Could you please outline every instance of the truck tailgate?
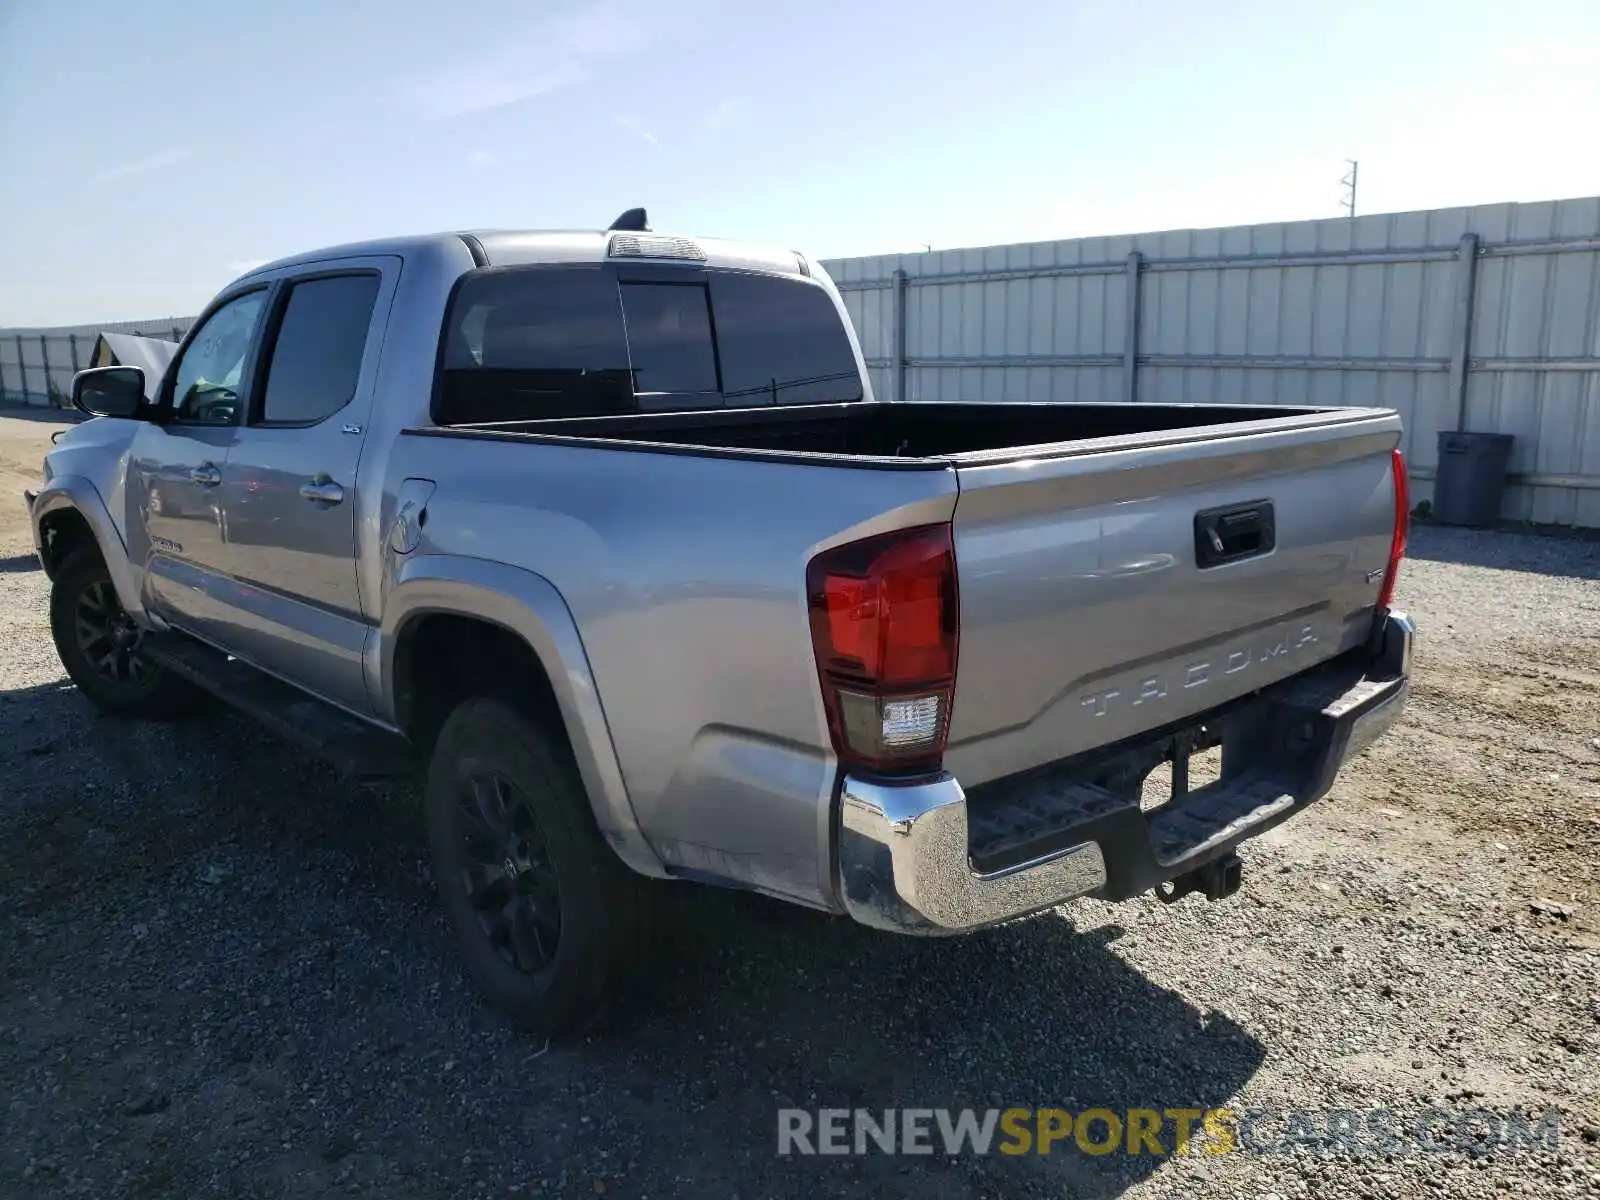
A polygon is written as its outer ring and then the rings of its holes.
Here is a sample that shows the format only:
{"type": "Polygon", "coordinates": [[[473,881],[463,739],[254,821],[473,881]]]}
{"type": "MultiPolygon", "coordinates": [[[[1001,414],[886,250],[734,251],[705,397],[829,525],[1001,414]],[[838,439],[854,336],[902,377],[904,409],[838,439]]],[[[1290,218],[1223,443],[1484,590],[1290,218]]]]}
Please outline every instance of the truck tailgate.
{"type": "Polygon", "coordinates": [[[955,455],[960,491],[953,520],[960,599],[959,664],[946,766],[968,786],[1055,761],[1197,715],[1348,650],[1367,638],[1387,561],[1395,517],[1392,455],[1400,436],[1400,418],[1387,409],[1335,411],[1043,447],[955,455]]]}

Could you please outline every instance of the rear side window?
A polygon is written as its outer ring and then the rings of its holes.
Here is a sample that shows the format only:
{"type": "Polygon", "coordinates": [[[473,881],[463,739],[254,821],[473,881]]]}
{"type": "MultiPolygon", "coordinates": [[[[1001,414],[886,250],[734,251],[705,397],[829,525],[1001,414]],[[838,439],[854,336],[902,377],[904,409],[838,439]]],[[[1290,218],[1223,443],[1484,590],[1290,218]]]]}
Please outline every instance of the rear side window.
{"type": "Polygon", "coordinates": [[[713,345],[707,293],[704,284],[625,283],[621,286],[635,391],[643,407],[655,407],[646,398],[652,395],[717,392],[718,386],[716,355],[713,345]]]}
{"type": "Polygon", "coordinates": [[[262,401],[262,424],[315,424],[345,407],[354,397],[380,281],[375,274],[362,274],[306,280],[292,285],[275,340],[262,401]]]}
{"type": "Polygon", "coordinates": [[[441,386],[435,419],[443,425],[601,415],[633,411],[623,316],[615,282],[597,267],[519,270],[475,274],[463,282],[452,305],[443,353],[441,386]]]}
{"type": "Polygon", "coordinates": [[[837,308],[822,287],[804,281],[752,274],[726,273],[713,276],[712,295],[725,401],[731,408],[765,404],[805,404],[860,401],[863,393],[857,365],[837,308]]]}

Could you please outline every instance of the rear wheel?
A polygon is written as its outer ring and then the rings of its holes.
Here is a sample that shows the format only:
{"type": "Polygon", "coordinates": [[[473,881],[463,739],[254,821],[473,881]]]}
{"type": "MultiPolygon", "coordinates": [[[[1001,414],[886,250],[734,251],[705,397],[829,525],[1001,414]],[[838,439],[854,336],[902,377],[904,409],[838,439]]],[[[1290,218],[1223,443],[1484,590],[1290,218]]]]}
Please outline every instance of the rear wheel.
{"type": "Polygon", "coordinates": [[[200,694],[192,685],[144,659],[139,652],[143,632],[121,605],[104,562],[94,548],[85,547],[73,552],[54,574],[50,606],[51,631],[56,648],[69,677],[100,711],[113,716],[166,719],[191,710],[200,694]]]}
{"type": "Polygon", "coordinates": [[[564,741],[510,705],[493,699],[472,699],[457,706],[440,731],[429,769],[426,802],[435,878],[465,962],[492,1004],[517,1024],[547,1034],[567,1032],[589,1020],[615,994],[638,958],[642,884],[607,846],[596,827],[583,785],[564,741]]]}

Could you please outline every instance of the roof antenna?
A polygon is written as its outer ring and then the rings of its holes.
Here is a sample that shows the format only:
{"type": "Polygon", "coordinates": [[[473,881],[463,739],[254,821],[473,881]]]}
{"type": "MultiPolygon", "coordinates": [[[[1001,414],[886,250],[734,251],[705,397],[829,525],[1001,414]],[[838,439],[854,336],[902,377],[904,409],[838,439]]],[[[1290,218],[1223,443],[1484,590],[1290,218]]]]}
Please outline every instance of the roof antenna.
{"type": "Polygon", "coordinates": [[[642,207],[630,209],[622,213],[609,227],[609,231],[650,232],[646,209],[642,207]]]}

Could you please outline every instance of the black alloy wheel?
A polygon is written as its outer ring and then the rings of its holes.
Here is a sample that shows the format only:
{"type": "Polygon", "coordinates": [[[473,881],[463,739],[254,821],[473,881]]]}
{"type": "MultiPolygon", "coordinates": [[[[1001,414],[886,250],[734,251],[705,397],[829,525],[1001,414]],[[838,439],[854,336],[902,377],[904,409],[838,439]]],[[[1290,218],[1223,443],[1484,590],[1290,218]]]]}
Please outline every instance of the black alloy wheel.
{"type": "Polygon", "coordinates": [[[554,961],[561,931],[560,890],[546,839],[534,811],[515,783],[496,771],[484,768],[461,779],[454,818],[463,853],[460,880],[481,929],[499,955],[511,966],[533,975],[547,970],[554,961]]]}

